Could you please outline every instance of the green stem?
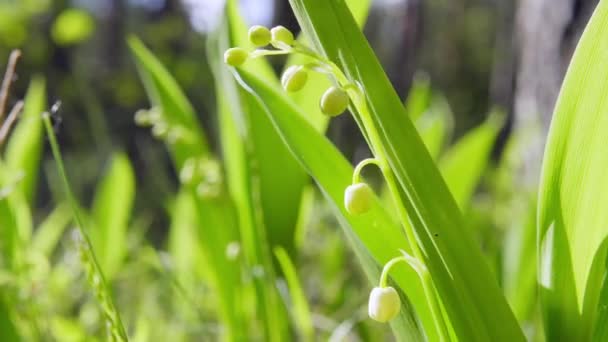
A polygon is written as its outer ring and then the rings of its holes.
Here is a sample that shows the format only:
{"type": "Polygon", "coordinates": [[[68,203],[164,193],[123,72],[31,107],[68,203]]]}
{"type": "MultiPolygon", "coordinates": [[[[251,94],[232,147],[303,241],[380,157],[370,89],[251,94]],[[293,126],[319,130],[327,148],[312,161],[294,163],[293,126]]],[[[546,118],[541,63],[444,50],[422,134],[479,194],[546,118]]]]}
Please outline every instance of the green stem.
{"type": "Polygon", "coordinates": [[[428,271],[422,262],[403,251],[402,250],[403,256],[393,258],[384,266],[379,283],[379,287],[383,288],[387,286],[388,278],[391,268],[395,265],[400,262],[406,262],[419,276],[422,280],[428,271]]]}
{"type": "MultiPolygon", "coordinates": [[[[380,168],[383,174],[390,192],[395,203],[400,221],[402,222],[405,234],[415,259],[421,260],[425,260],[423,254],[416,242],[415,233],[410,225],[405,224],[408,220],[408,216],[399,195],[399,189],[393,173],[388,163],[388,159],[378,132],[369,112],[363,90],[358,87],[348,86],[352,82],[347,82],[345,85],[351,92],[354,104],[359,113],[364,126],[367,130],[368,135],[375,155],[376,163],[380,168]]],[[[423,272],[421,276],[421,281],[424,293],[432,315],[439,336],[441,341],[449,341],[449,336],[448,332],[434,288],[429,272],[423,272]]],[[[339,70],[338,79],[346,80],[346,76],[339,70]]]]}
{"type": "Polygon", "coordinates": [[[360,178],[361,178],[360,174],[363,168],[368,165],[373,164],[374,164],[381,168],[380,164],[378,162],[375,158],[368,158],[359,162],[359,163],[356,167],[353,173],[352,184],[356,184],[360,182],[360,178]]]}

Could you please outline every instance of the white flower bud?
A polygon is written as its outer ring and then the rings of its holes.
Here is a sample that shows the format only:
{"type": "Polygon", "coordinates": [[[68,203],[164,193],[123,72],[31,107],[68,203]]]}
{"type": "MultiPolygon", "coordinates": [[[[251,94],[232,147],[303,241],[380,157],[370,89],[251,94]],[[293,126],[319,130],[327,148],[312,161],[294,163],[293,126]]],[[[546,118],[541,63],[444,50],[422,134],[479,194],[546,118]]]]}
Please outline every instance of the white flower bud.
{"type": "Polygon", "coordinates": [[[397,316],[400,310],[401,301],[397,292],[393,287],[387,286],[389,287],[375,287],[370,294],[368,308],[368,313],[371,318],[379,322],[385,323],[397,316]]]}
{"type": "Polygon", "coordinates": [[[344,196],[344,204],[347,211],[349,213],[352,215],[357,215],[362,214],[370,210],[372,205],[373,197],[373,192],[371,188],[365,183],[357,183],[351,185],[346,188],[344,196]]]}

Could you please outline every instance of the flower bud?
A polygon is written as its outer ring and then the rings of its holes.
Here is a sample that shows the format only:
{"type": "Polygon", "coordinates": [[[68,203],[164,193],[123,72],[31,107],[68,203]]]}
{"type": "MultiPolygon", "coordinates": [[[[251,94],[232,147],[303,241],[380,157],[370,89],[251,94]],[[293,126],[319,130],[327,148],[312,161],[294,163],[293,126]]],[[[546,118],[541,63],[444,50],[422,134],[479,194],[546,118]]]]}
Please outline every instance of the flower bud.
{"type": "Polygon", "coordinates": [[[243,48],[235,47],[236,48],[231,48],[227,50],[224,54],[224,61],[227,65],[234,66],[239,66],[245,62],[249,55],[249,53],[245,50],[243,48]]]}
{"type": "Polygon", "coordinates": [[[264,26],[259,25],[255,25],[250,28],[248,32],[248,37],[250,42],[257,47],[265,46],[269,44],[271,40],[271,33],[269,29],[264,26]]]}
{"type": "Polygon", "coordinates": [[[301,90],[304,86],[308,78],[308,73],[303,67],[298,65],[294,65],[289,67],[283,74],[281,79],[281,83],[284,89],[289,92],[295,92],[301,90]]]}
{"type": "Polygon", "coordinates": [[[166,138],[169,128],[169,127],[165,122],[161,121],[159,121],[154,124],[151,131],[153,136],[159,139],[162,139],[166,138]]]}
{"type": "Polygon", "coordinates": [[[343,113],[347,108],[349,104],[349,97],[346,91],[336,86],[332,86],[324,93],[321,99],[320,104],[321,109],[323,113],[329,116],[336,116],[343,113]]]}
{"type": "Polygon", "coordinates": [[[371,208],[373,197],[373,192],[371,188],[365,183],[357,183],[351,185],[346,188],[344,197],[344,201],[345,207],[348,213],[352,215],[357,215],[362,214],[366,212],[371,208]]]}
{"type": "Polygon", "coordinates": [[[385,323],[397,316],[400,310],[401,301],[397,292],[393,287],[387,286],[389,287],[375,287],[370,294],[368,308],[368,313],[371,318],[379,322],[385,323]]]}
{"type": "Polygon", "coordinates": [[[287,45],[292,45],[294,41],[294,37],[291,31],[286,28],[282,26],[276,26],[271,29],[271,35],[272,39],[271,43],[274,47],[278,48],[282,48],[279,44],[275,44],[272,42],[280,42],[287,45]]]}

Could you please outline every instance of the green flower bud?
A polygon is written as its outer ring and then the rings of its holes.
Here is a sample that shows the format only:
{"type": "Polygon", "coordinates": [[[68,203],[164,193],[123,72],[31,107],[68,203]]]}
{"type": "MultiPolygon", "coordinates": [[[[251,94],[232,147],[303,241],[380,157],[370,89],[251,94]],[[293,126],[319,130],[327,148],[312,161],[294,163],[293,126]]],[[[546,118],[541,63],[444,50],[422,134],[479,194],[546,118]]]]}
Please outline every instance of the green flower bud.
{"type": "Polygon", "coordinates": [[[344,198],[344,204],[347,211],[349,213],[352,215],[357,215],[362,214],[370,210],[372,204],[373,196],[373,192],[371,188],[365,183],[357,183],[351,185],[346,188],[344,198]]]}
{"type": "Polygon", "coordinates": [[[227,65],[234,66],[239,66],[245,62],[249,55],[249,54],[245,49],[237,47],[233,48],[231,48],[227,50],[224,54],[224,61],[227,65]]]}
{"type": "Polygon", "coordinates": [[[152,135],[158,139],[162,139],[166,138],[169,128],[169,127],[165,122],[159,121],[154,124],[152,128],[152,135]]]}
{"type": "Polygon", "coordinates": [[[257,47],[265,46],[269,44],[271,40],[271,33],[269,29],[263,26],[259,25],[255,25],[250,28],[248,32],[248,37],[250,42],[257,47]]]}
{"type": "Polygon", "coordinates": [[[272,45],[277,48],[281,48],[280,44],[275,44],[275,42],[280,42],[287,45],[292,45],[294,41],[294,37],[291,31],[286,28],[282,26],[276,26],[271,29],[272,42],[271,40],[272,45]]]}
{"type": "Polygon", "coordinates": [[[324,93],[321,99],[320,104],[321,109],[324,114],[331,116],[336,116],[343,113],[347,108],[349,104],[349,97],[346,91],[336,86],[332,86],[324,93]]]}
{"type": "Polygon", "coordinates": [[[289,92],[295,92],[301,90],[304,86],[308,78],[308,74],[304,67],[298,65],[294,65],[289,67],[283,74],[281,79],[281,83],[284,89],[289,92]]]}
{"type": "Polygon", "coordinates": [[[385,323],[397,316],[400,310],[400,304],[401,304],[399,296],[396,290],[392,287],[388,286],[389,287],[375,287],[370,294],[368,306],[368,313],[371,318],[379,322],[385,323]]]}

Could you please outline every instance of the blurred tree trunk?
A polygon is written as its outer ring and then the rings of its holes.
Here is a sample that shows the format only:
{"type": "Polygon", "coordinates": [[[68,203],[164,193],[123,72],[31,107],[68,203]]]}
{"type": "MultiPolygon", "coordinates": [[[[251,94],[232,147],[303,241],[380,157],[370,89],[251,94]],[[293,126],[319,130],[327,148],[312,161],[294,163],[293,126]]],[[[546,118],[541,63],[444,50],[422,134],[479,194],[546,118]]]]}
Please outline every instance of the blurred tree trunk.
{"type": "Polygon", "coordinates": [[[513,132],[521,138],[522,147],[520,150],[522,159],[520,179],[522,187],[534,189],[538,183],[545,143],[555,103],[564,75],[577,42],[598,0],[520,0],[515,13],[515,35],[517,72],[515,70],[514,119],[513,132]]]}

